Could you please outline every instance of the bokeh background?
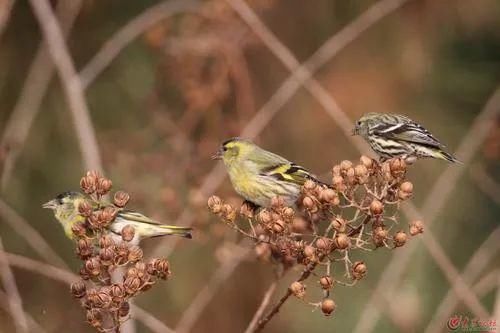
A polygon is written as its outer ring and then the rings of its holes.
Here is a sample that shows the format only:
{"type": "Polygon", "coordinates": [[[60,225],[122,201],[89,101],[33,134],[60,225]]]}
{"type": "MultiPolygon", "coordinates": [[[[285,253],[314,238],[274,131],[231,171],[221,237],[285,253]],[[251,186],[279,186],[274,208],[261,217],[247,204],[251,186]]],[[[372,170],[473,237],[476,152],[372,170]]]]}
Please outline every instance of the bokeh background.
{"type": "MultiPolygon", "coordinates": [[[[381,249],[361,259],[368,263],[369,275],[354,288],[334,287],[333,296],[339,308],[330,319],[296,299],[291,299],[266,328],[266,332],[446,332],[446,320],[456,314],[475,316],[461,300],[443,313],[443,298],[456,298],[449,281],[457,281],[454,271],[461,273],[465,288],[493,317],[499,310],[500,124],[500,3],[496,0],[354,0],[293,0],[205,1],[63,0],[50,2],[67,37],[67,47],[80,81],[75,90],[65,90],[31,5],[37,1],[5,0],[0,2],[0,168],[2,179],[0,198],[0,235],[5,251],[60,267],[65,267],[41,246],[34,229],[73,273],[80,268],[71,243],[42,204],[63,190],[77,189],[80,177],[91,164],[81,150],[91,150],[93,143],[80,139],[83,123],[73,116],[88,111],[105,175],[113,180],[115,189],[124,189],[132,195],[131,206],[160,220],[180,224],[193,223],[196,229],[193,241],[151,240],[144,244],[146,255],[168,253],[174,276],[138,298],[135,303],[169,327],[180,332],[243,332],[273,279],[273,265],[255,261],[251,254],[241,261],[242,248],[233,232],[211,217],[204,206],[212,192],[238,202],[222,170],[209,158],[222,140],[245,133],[261,145],[311,169],[328,182],[330,167],[344,159],[358,160],[360,141],[347,135],[349,124],[366,112],[399,112],[425,125],[466,163],[457,166],[434,160],[420,161],[411,168],[409,177],[415,185],[413,203],[420,209],[423,220],[432,219],[426,233],[435,240],[439,250],[429,251],[429,243],[413,239],[413,248],[381,249]],[[314,69],[316,93],[300,85],[294,92],[290,69],[307,60],[332,37],[336,50],[314,69]],[[69,102],[68,93],[83,96],[84,108],[69,102]],[[395,260],[408,260],[401,272],[391,271],[395,260]]],[[[30,331],[61,332],[91,332],[79,305],[71,298],[66,284],[11,263],[24,310],[39,326],[30,326],[30,331]]],[[[15,328],[2,282],[0,332],[13,332],[15,328]]],[[[161,325],[155,329],[138,320],[136,332],[162,332],[161,325]]],[[[297,272],[290,273],[280,284],[275,298],[282,294],[297,272]]],[[[314,290],[315,276],[306,283],[314,290]]]]}

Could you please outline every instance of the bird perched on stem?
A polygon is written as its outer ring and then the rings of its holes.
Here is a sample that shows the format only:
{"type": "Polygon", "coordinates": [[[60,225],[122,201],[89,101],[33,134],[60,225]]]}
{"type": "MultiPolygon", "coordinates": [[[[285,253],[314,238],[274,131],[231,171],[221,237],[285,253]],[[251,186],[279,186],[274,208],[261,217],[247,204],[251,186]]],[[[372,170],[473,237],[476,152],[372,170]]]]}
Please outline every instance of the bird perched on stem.
{"type": "MultiPolygon", "coordinates": [[[[108,227],[109,231],[117,236],[121,234],[123,228],[128,225],[134,227],[135,231],[134,242],[137,243],[141,240],[147,238],[169,235],[177,235],[191,239],[191,228],[166,225],[159,223],[140,213],[130,210],[116,208],[117,210],[116,215],[108,227]]],[[[70,239],[74,238],[72,228],[75,224],[85,222],[86,218],[81,214],[79,208],[84,202],[91,203],[92,207],[97,204],[80,192],[69,191],[60,194],[55,198],[42,205],[43,208],[52,209],[56,218],[63,227],[66,235],[70,239]]],[[[110,208],[113,205],[109,204],[110,208]]]]}
{"type": "Polygon", "coordinates": [[[371,147],[383,160],[395,157],[401,157],[405,159],[412,160],[425,157],[446,160],[450,162],[459,162],[456,158],[444,150],[444,145],[440,142],[427,130],[419,124],[406,117],[401,115],[377,113],[367,113],[360,118],[356,123],[353,131],[353,135],[360,135],[369,143],[371,147]]]}
{"type": "Polygon", "coordinates": [[[265,150],[248,140],[240,138],[233,138],[224,142],[212,159],[222,160],[226,168],[233,186],[237,193],[250,202],[261,207],[270,207],[272,199],[279,196],[284,200],[285,205],[290,206],[294,205],[299,197],[301,192],[301,187],[308,180],[323,184],[313,175],[306,169],[276,154],[265,150]]]}

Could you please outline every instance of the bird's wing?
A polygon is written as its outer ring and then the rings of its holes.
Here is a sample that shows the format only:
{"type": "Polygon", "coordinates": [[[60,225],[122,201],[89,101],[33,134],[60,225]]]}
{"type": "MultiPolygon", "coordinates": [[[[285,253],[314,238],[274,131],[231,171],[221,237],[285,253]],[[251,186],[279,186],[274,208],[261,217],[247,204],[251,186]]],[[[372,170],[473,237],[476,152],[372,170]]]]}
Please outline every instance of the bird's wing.
{"type": "MultiPolygon", "coordinates": [[[[420,125],[412,121],[405,122],[390,122],[377,124],[377,126],[372,130],[375,135],[381,136],[392,139],[421,144],[433,147],[440,148],[444,147],[430,132],[420,125]]],[[[405,119],[409,120],[408,118],[405,119]]]]}
{"type": "Polygon", "coordinates": [[[138,212],[130,210],[123,210],[118,213],[118,217],[120,217],[126,220],[133,222],[145,223],[148,224],[158,225],[162,224],[138,212]]]}
{"type": "Polygon", "coordinates": [[[315,180],[316,182],[315,176],[311,175],[309,171],[302,167],[293,163],[289,162],[287,163],[282,163],[270,166],[261,170],[260,174],[266,176],[272,177],[279,180],[288,181],[299,185],[303,185],[308,179],[315,180]]]}

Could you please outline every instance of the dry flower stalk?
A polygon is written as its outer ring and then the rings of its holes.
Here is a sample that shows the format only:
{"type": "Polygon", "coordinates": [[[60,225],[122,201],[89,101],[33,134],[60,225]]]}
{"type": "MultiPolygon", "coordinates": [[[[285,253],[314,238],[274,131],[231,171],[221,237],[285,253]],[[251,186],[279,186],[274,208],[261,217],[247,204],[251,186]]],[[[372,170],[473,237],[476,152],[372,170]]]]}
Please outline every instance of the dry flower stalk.
{"type": "Polygon", "coordinates": [[[285,294],[268,313],[261,318],[254,331],[259,331],[276,314],[287,299],[293,295],[304,301],[308,298],[304,282],[312,273],[319,278],[317,285],[323,292],[323,298],[317,302],[306,301],[311,305],[320,309],[325,316],[330,316],[337,307],[330,294],[335,285],[352,286],[365,277],[368,270],[365,262],[352,260],[355,255],[361,251],[369,252],[381,247],[392,249],[403,247],[411,237],[423,233],[423,223],[419,221],[411,222],[406,233],[398,223],[398,212],[402,202],[411,198],[413,191],[413,184],[406,180],[407,166],[404,160],[397,158],[380,163],[363,155],[358,164],[345,160],[332,168],[332,186],[327,186],[308,181],[302,187],[302,196],[298,201],[296,207],[285,207],[281,198],[275,198],[270,208],[255,209],[252,205],[246,202],[238,209],[226,203],[219,197],[213,196],[208,199],[208,209],[228,226],[254,241],[256,254],[259,259],[281,265],[286,269],[298,265],[303,266],[303,273],[289,287],[285,294]]]}
{"type": "Polygon", "coordinates": [[[120,327],[123,322],[128,319],[130,307],[129,300],[133,297],[148,290],[159,280],[166,280],[171,274],[168,260],[156,258],[144,262],[143,251],[139,246],[131,244],[135,234],[134,228],[128,225],[123,228],[120,236],[110,233],[107,228],[113,221],[119,211],[126,205],[130,198],[126,192],[120,191],[115,193],[112,206],[102,199],[111,190],[112,182],[95,171],[89,171],[80,181],[81,190],[88,195],[88,200],[79,205],[79,213],[85,217],[85,221],[74,225],[72,230],[76,243],[76,254],[84,262],[79,273],[81,280],[71,284],[71,292],[74,297],[79,300],[86,313],[86,321],[99,332],[120,332],[120,327]],[[113,281],[112,272],[120,267],[125,273],[121,281],[113,281]]]}

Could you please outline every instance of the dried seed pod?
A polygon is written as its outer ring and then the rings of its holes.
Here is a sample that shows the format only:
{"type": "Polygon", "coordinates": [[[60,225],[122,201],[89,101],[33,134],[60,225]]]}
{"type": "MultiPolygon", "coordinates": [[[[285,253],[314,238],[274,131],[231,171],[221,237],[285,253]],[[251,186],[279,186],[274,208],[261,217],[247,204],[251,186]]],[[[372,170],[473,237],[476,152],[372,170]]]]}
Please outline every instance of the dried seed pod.
{"type": "Polygon", "coordinates": [[[341,169],[340,165],[334,165],[332,169],[332,175],[335,176],[340,176],[341,174],[341,169]]]}
{"type": "Polygon", "coordinates": [[[406,242],[408,237],[406,233],[403,231],[398,231],[393,237],[395,247],[399,247],[403,246],[406,242]]]}
{"type": "Polygon", "coordinates": [[[169,262],[165,259],[159,259],[159,260],[155,262],[156,276],[161,279],[167,279],[171,273],[169,267],[169,262]]]}
{"type": "Polygon", "coordinates": [[[371,214],[376,216],[382,214],[384,207],[382,203],[378,200],[374,198],[370,205],[370,210],[371,214]]]}
{"type": "Polygon", "coordinates": [[[413,184],[407,180],[400,185],[400,190],[405,192],[412,193],[413,191],[413,184]]]}
{"type": "Polygon", "coordinates": [[[80,281],[77,282],[73,283],[72,283],[70,289],[71,287],[71,292],[73,296],[74,297],[78,299],[83,298],[86,294],[86,286],[84,282],[80,281]]]}
{"type": "Polygon", "coordinates": [[[298,233],[304,233],[308,231],[310,226],[309,222],[307,221],[303,218],[299,216],[298,216],[294,218],[292,222],[292,231],[298,233]]]}
{"type": "Polygon", "coordinates": [[[85,236],[86,236],[87,231],[85,227],[84,223],[79,222],[74,224],[73,224],[71,228],[72,233],[75,238],[81,238],[85,236]]]}
{"type": "Polygon", "coordinates": [[[213,195],[208,199],[207,203],[209,210],[216,214],[219,213],[223,203],[221,199],[217,196],[213,195]]]}
{"type": "Polygon", "coordinates": [[[311,180],[307,180],[304,184],[303,186],[305,190],[310,191],[310,192],[315,190],[317,186],[317,183],[311,180]]]}
{"type": "Polygon", "coordinates": [[[332,243],[331,240],[325,237],[321,237],[317,239],[315,243],[317,249],[324,252],[328,252],[331,248],[332,243]]]}
{"type": "Polygon", "coordinates": [[[332,220],[331,224],[334,230],[335,230],[342,233],[346,231],[347,225],[347,221],[344,219],[340,217],[336,217],[336,218],[332,220]]]}
{"type": "Polygon", "coordinates": [[[346,171],[351,168],[353,167],[353,163],[351,161],[347,160],[343,160],[340,164],[340,166],[341,170],[346,171]]]}
{"type": "Polygon", "coordinates": [[[82,177],[80,181],[80,186],[83,192],[87,194],[92,194],[96,191],[96,187],[97,183],[96,183],[95,179],[87,175],[87,176],[82,177]]]}
{"type": "Polygon", "coordinates": [[[305,208],[309,210],[314,210],[312,209],[316,206],[315,205],[313,198],[309,196],[307,196],[303,198],[302,203],[305,208]]]}
{"type": "MultiPolygon", "coordinates": [[[[106,308],[110,306],[112,302],[112,298],[111,297],[107,292],[102,289],[96,293],[94,297],[92,297],[92,304],[97,308],[106,308]]],[[[90,296],[89,299],[90,301],[90,296]]]]}
{"type": "Polygon", "coordinates": [[[113,302],[117,304],[121,303],[124,299],[126,294],[125,291],[124,287],[120,284],[112,284],[114,285],[110,286],[109,293],[112,298],[113,302]]]}
{"type": "Polygon", "coordinates": [[[109,234],[108,234],[101,236],[99,239],[99,247],[103,248],[110,247],[114,246],[114,242],[112,238],[109,234]]]}
{"type": "Polygon", "coordinates": [[[410,223],[410,235],[414,236],[418,234],[423,233],[424,229],[423,221],[417,220],[410,223]]]}
{"type": "Polygon", "coordinates": [[[100,222],[102,226],[106,226],[115,219],[118,213],[118,211],[116,208],[109,206],[107,207],[106,207],[101,211],[100,222]]]}
{"type": "Polygon", "coordinates": [[[336,237],[335,238],[334,243],[335,247],[341,250],[343,250],[349,248],[351,244],[350,238],[345,234],[343,233],[338,233],[336,237]]]}
{"type": "Polygon", "coordinates": [[[283,207],[284,207],[284,200],[283,198],[278,196],[279,197],[273,197],[271,200],[271,207],[273,207],[275,209],[279,209],[283,207]]]}
{"type": "Polygon", "coordinates": [[[331,288],[333,285],[334,281],[331,276],[327,275],[322,277],[321,277],[319,281],[320,284],[322,289],[327,290],[331,289],[331,288]]]}
{"type": "Polygon", "coordinates": [[[112,181],[106,178],[99,178],[97,182],[96,191],[96,193],[100,195],[104,195],[108,193],[111,189],[112,185],[112,181]]]}
{"type": "Polygon", "coordinates": [[[113,201],[114,205],[121,208],[126,206],[130,199],[130,195],[126,192],[122,191],[118,191],[114,194],[114,198],[113,201]]]}
{"type": "Polygon", "coordinates": [[[85,239],[79,239],[77,243],[77,247],[76,252],[78,256],[82,259],[87,259],[93,254],[93,250],[92,245],[89,240],[85,239]]]}
{"type": "Polygon", "coordinates": [[[132,241],[135,235],[135,228],[131,225],[129,224],[122,228],[121,233],[121,234],[123,241],[128,242],[132,241]]]}
{"type": "Polygon", "coordinates": [[[364,155],[360,157],[360,161],[367,169],[371,169],[372,168],[374,164],[372,159],[364,155]]]}
{"type": "Polygon", "coordinates": [[[304,298],[305,294],[305,286],[303,283],[296,281],[290,285],[289,289],[293,295],[300,299],[304,298]]]}
{"type": "Polygon", "coordinates": [[[102,318],[102,313],[99,309],[92,308],[86,311],[86,319],[88,323],[92,326],[96,328],[101,328],[103,323],[102,324],[103,316],[102,318]]]}
{"type": "Polygon", "coordinates": [[[138,292],[141,287],[141,279],[136,276],[131,276],[126,278],[123,284],[125,291],[128,295],[133,295],[138,292]]]}
{"type": "Polygon", "coordinates": [[[336,308],[336,304],[335,303],[332,299],[327,298],[323,300],[321,304],[321,309],[323,313],[325,316],[329,316],[333,313],[336,308]]]}
{"type": "Polygon", "coordinates": [[[322,189],[320,193],[319,198],[322,202],[329,203],[333,203],[335,198],[337,197],[337,194],[333,189],[329,188],[325,188],[327,189],[322,189]]]}
{"type": "Polygon", "coordinates": [[[100,260],[96,257],[89,258],[91,259],[86,260],[84,265],[85,269],[89,274],[92,277],[96,277],[100,274],[101,266],[100,260]]]}
{"type": "Polygon", "coordinates": [[[303,252],[305,257],[310,258],[314,257],[316,252],[315,248],[313,246],[307,245],[304,248],[303,252]]]}
{"type": "Polygon", "coordinates": [[[89,217],[92,214],[93,210],[92,206],[87,200],[83,200],[78,206],[78,208],[79,214],[85,217],[89,217]]]}
{"type": "Polygon", "coordinates": [[[352,274],[354,279],[359,280],[363,278],[366,275],[367,271],[367,267],[364,263],[363,261],[356,261],[352,266],[352,274]]]}
{"type": "Polygon", "coordinates": [[[143,257],[143,250],[138,246],[133,246],[129,248],[128,259],[128,261],[132,262],[136,262],[142,259],[143,257]]]}
{"type": "Polygon", "coordinates": [[[339,176],[340,175],[335,175],[334,177],[333,175],[332,182],[333,186],[336,190],[341,192],[345,191],[347,187],[345,185],[343,177],[339,176]]]}
{"type": "Polygon", "coordinates": [[[292,220],[293,219],[295,215],[295,211],[290,207],[284,207],[281,212],[284,218],[288,221],[292,220]]]}
{"type": "Polygon", "coordinates": [[[252,219],[254,216],[254,212],[255,208],[254,205],[246,201],[241,205],[240,210],[240,215],[241,215],[249,219],[252,219]]]}
{"type": "Polygon", "coordinates": [[[388,235],[388,231],[382,227],[378,227],[374,229],[372,235],[372,239],[374,243],[377,247],[384,246],[388,235]]]}
{"type": "Polygon", "coordinates": [[[276,220],[273,224],[273,231],[276,233],[282,233],[285,229],[286,225],[284,221],[280,219],[278,220],[276,220]]]}
{"type": "Polygon", "coordinates": [[[108,266],[112,264],[114,260],[115,254],[115,252],[113,248],[111,247],[104,247],[106,248],[101,248],[99,251],[99,257],[103,265],[108,266]]]}
{"type": "Polygon", "coordinates": [[[121,303],[119,310],[118,308],[118,313],[120,317],[126,317],[130,312],[130,305],[129,303],[125,301],[126,302],[121,303]]]}

